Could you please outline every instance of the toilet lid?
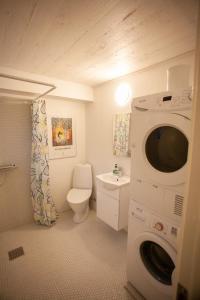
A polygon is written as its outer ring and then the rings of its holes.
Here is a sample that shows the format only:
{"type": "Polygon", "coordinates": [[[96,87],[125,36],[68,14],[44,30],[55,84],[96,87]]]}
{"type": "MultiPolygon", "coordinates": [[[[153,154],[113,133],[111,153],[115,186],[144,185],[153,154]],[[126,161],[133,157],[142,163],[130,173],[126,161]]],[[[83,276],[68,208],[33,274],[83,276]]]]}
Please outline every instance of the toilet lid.
{"type": "Polygon", "coordinates": [[[88,199],[91,195],[91,189],[71,189],[68,194],[67,197],[67,201],[73,203],[79,203],[83,202],[88,199]]]}

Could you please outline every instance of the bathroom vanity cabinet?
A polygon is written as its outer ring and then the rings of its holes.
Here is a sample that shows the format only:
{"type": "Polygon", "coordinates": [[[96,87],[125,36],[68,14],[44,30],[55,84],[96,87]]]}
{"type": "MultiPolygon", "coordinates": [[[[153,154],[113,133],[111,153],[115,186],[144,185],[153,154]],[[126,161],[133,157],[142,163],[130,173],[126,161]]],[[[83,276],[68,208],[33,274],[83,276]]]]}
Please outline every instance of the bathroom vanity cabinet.
{"type": "Polygon", "coordinates": [[[127,179],[123,181],[121,177],[121,183],[116,184],[112,182],[104,181],[99,177],[106,174],[102,174],[97,176],[97,217],[116,230],[119,231],[119,230],[127,228],[128,220],[129,195],[130,193],[130,181],[129,177],[122,177],[127,179]]]}

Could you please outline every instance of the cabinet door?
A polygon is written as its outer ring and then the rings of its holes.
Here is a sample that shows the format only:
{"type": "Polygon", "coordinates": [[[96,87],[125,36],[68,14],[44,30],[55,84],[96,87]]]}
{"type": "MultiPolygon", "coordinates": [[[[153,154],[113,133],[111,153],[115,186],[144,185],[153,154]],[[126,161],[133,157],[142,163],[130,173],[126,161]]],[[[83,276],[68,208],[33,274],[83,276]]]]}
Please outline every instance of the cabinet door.
{"type": "Polygon", "coordinates": [[[112,188],[110,189],[109,189],[107,184],[99,181],[97,183],[97,189],[98,191],[104,193],[102,194],[106,194],[106,195],[119,200],[119,193],[120,189],[118,188],[113,190],[112,188]]]}
{"type": "Polygon", "coordinates": [[[116,230],[118,230],[118,224],[119,206],[119,201],[108,196],[102,193],[98,193],[97,191],[97,217],[116,230]]]}

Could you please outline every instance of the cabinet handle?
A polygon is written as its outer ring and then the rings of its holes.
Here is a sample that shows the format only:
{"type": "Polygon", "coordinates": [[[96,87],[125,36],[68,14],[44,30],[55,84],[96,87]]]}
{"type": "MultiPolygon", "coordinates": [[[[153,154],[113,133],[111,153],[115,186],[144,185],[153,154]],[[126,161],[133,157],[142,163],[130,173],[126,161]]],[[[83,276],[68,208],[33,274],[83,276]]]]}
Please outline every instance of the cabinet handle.
{"type": "Polygon", "coordinates": [[[158,188],[158,186],[153,184],[152,186],[155,188],[158,188]]]}

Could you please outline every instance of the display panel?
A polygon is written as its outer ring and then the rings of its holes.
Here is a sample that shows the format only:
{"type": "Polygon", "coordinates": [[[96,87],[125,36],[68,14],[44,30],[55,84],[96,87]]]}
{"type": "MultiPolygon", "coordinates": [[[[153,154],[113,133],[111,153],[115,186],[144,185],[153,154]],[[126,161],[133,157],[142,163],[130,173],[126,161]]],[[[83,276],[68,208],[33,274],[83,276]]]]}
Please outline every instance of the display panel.
{"type": "Polygon", "coordinates": [[[172,96],[166,96],[164,97],[163,98],[163,102],[166,101],[171,101],[172,100],[172,96]]]}

